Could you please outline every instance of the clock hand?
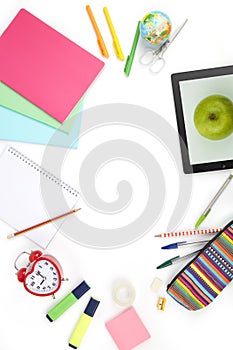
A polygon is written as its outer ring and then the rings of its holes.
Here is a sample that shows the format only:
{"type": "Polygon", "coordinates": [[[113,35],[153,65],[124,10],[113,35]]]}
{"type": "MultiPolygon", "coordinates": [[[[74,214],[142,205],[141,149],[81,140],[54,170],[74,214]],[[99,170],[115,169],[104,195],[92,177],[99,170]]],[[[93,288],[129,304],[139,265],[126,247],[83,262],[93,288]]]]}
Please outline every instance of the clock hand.
{"type": "Polygon", "coordinates": [[[37,271],[37,275],[38,275],[44,279],[47,278],[41,274],[40,271],[37,271]]]}

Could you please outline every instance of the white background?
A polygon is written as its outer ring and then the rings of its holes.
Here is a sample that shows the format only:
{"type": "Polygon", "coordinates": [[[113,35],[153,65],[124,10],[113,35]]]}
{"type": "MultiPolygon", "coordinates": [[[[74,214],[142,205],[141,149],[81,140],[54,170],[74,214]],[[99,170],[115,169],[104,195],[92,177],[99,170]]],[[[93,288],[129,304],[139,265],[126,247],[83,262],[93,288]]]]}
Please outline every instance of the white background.
{"type": "MultiPolygon", "coordinates": [[[[156,310],[157,296],[150,291],[150,285],[155,276],[160,277],[164,283],[159,295],[166,296],[166,285],[182,266],[178,264],[163,270],[156,270],[156,266],[169,257],[176,255],[177,251],[165,252],[159,249],[169,240],[161,240],[152,236],[165,230],[175,205],[178,194],[178,174],[166,149],[155,140],[151,140],[148,134],[133,129],[116,127],[111,130],[100,130],[80,141],[79,149],[70,151],[63,169],[64,180],[78,187],[78,172],[82,161],[91,149],[103,141],[121,136],[138,142],[150,150],[157,158],[164,170],[167,189],[167,198],[162,214],[154,228],[136,243],[123,248],[104,251],[87,248],[77,245],[58,233],[48,248],[48,252],[59,260],[69,281],[65,283],[57,294],[57,301],[84,278],[90,283],[93,289],[58,320],[50,325],[44,316],[55,302],[50,298],[40,298],[29,295],[17,281],[13,265],[15,257],[22,251],[38,248],[24,237],[9,241],[5,237],[12,230],[1,223],[0,248],[1,277],[0,292],[1,313],[0,334],[0,350],[22,349],[27,350],[52,349],[63,350],[67,348],[69,337],[91,294],[102,301],[81,346],[82,349],[101,349],[112,350],[117,349],[103,324],[122,311],[113,303],[111,293],[113,284],[121,278],[129,279],[136,289],[135,307],[151,335],[151,339],[137,348],[142,350],[195,349],[209,348],[231,350],[232,346],[231,336],[232,332],[231,318],[233,307],[232,297],[233,285],[228,286],[211,306],[199,312],[189,312],[180,306],[168,296],[166,309],[163,313],[156,310]]],[[[233,64],[233,52],[231,43],[232,21],[232,9],[231,2],[224,0],[218,3],[209,0],[183,1],[128,1],[92,0],[90,4],[99,24],[110,54],[103,72],[90,90],[84,102],[84,109],[101,104],[122,102],[136,104],[154,110],[176,128],[174,108],[170,78],[171,73],[233,64]],[[157,76],[153,76],[138,63],[141,47],[137,52],[130,77],[126,78],[123,72],[124,63],[116,59],[112,46],[112,40],[102,10],[103,6],[108,6],[111,15],[125,55],[129,53],[137,22],[149,11],[158,9],[168,14],[172,20],[174,29],[187,17],[189,22],[174,43],[165,54],[166,68],[157,76]]],[[[25,8],[101,59],[95,37],[85,9],[86,3],[82,0],[54,0],[40,1],[0,0],[0,32],[4,30],[21,7],[25,8]]],[[[192,197],[184,217],[178,228],[183,229],[193,228],[196,220],[230,172],[218,172],[194,175],[192,197]]],[[[101,197],[108,201],[115,200],[116,180],[132,177],[133,186],[137,177],[142,183],[135,184],[136,201],[131,202],[136,211],[142,206],[138,198],[145,200],[146,182],[134,167],[126,167],[122,162],[101,172],[96,180],[97,190],[101,197]]],[[[204,223],[204,227],[218,227],[224,225],[232,219],[233,185],[231,183],[204,223]]],[[[111,220],[100,217],[83,202],[83,220],[89,220],[100,227],[111,226],[111,220]]],[[[45,146],[11,143],[39,163],[41,159],[45,146]]],[[[127,216],[121,220],[123,225],[127,222],[127,216]]],[[[1,148],[5,148],[6,142],[1,141],[1,148]]],[[[190,252],[189,248],[180,253],[190,252]]],[[[116,219],[112,225],[118,224],[116,219]]]]}

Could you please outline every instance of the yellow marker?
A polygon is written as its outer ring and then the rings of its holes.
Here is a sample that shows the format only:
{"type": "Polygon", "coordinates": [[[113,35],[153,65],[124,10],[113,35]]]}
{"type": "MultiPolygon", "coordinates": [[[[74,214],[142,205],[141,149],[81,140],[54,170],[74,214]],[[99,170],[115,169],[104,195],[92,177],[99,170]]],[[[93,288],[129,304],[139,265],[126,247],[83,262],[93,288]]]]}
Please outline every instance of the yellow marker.
{"type": "Polygon", "coordinates": [[[122,50],[117,36],[111,19],[108,11],[107,7],[104,7],[103,10],[109,27],[111,34],[113,38],[113,44],[116,54],[116,55],[120,60],[124,60],[124,56],[122,50]]]}
{"type": "Polygon", "coordinates": [[[97,300],[91,297],[83,313],[78,321],[70,338],[69,342],[69,346],[75,349],[77,349],[80,345],[83,338],[90,324],[98,306],[100,302],[97,300]]]}
{"type": "Polygon", "coordinates": [[[98,26],[95,19],[91,9],[89,5],[87,5],[86,8],[88,14],[94,29],[97,37],[97,42],[100,49],[101,53],[104,57],[108,58],[109,56],[105,43],[101,34],[98,26]]]}

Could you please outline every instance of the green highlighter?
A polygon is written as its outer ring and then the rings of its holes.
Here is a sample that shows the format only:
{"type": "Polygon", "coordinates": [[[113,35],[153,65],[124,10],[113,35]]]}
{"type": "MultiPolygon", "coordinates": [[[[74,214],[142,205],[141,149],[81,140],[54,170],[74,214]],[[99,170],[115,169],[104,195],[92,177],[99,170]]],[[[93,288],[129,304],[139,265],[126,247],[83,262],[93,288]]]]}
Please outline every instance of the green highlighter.
{"type": "Polygon", "coordinates": [[[69,308],[79,299],[87,292],[90,288],[87,283],[84,281],[80,284],[57,304],[50,310],[46,316],[50,322],[54,321],[58,318],[69,308]]]}
{"type": "Polygon", "coordinates": [[[97,300],[91,297],[84,311],[78,321],[71,336],[69,340],[69,346],[75,349],[77,349],[80,345],[83,338],[86,332],[99,305],[100,301],[97,300]]]}

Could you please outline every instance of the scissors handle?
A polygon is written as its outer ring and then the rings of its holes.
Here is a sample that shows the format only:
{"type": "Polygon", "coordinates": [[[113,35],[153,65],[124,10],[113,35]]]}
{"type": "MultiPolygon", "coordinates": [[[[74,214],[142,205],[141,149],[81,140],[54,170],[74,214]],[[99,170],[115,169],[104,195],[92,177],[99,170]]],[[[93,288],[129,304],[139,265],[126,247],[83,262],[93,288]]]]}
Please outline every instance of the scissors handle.
{"type": "Polygon", "coordinates": [[[151,73],[156,74],[157,74],[163,69],[165,65],[165,61],[163,57],[162,56],[158,56],[156,60],[151,64],[149,69],[151,73]]]}
{"type": "Polygon", "coordinates": [[[146,66],[152,63],[154,59],[155,53],[155,51],[150,50],[146,50],[148,51],[145,51],[145,53],[142,53],[144,54],[140,57],[139,61],[141,64],[146,66]]]}

